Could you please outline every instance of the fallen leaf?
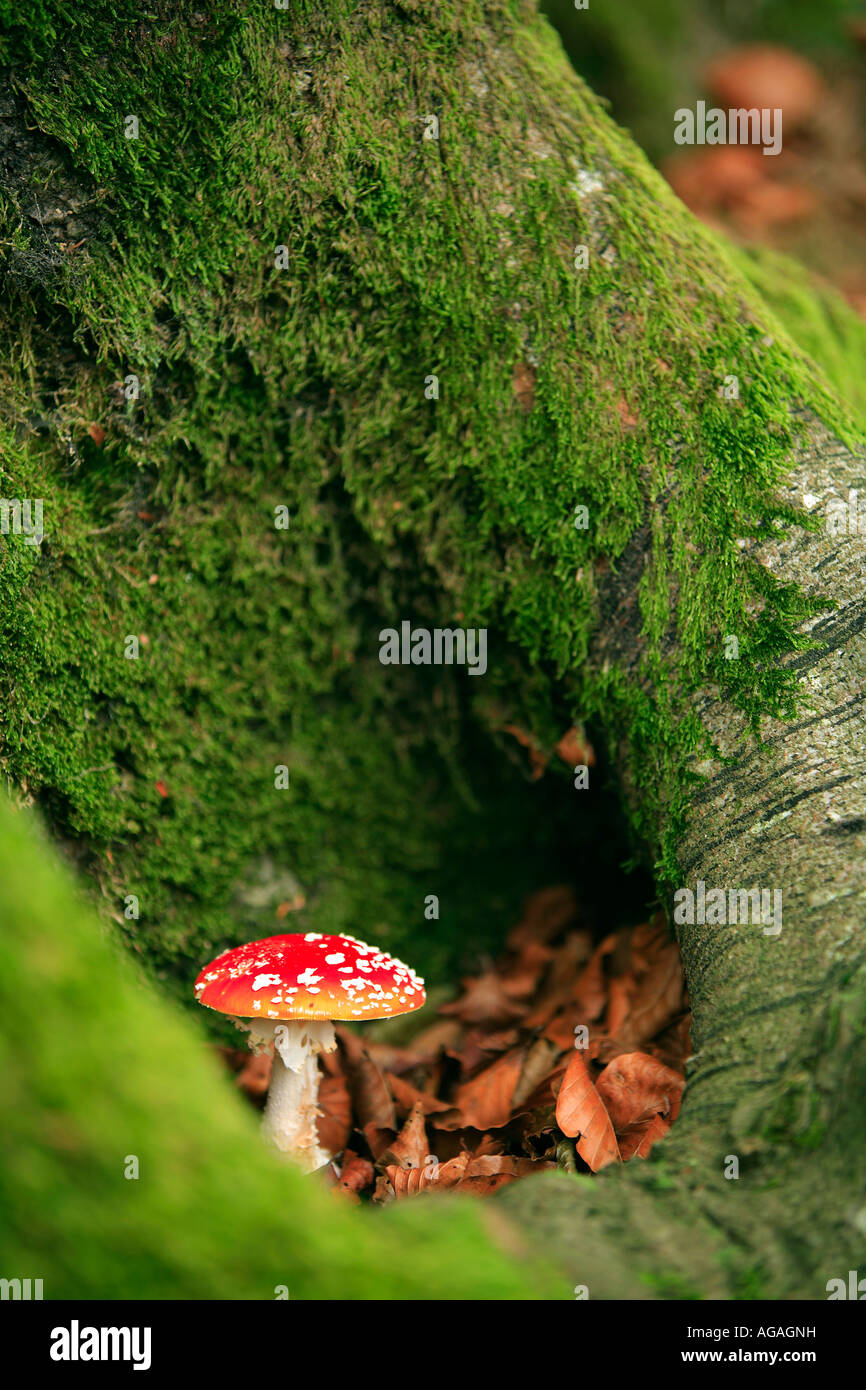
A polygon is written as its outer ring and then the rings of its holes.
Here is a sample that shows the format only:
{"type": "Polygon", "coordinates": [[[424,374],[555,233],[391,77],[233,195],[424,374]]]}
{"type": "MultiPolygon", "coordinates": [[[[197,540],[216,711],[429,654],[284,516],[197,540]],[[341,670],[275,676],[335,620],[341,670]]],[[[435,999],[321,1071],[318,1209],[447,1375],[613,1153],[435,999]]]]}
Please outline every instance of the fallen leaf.
{"type": "Polygon", "coordinates": [[[615,1035],[623,1025],[629,1013],[631,1005],[631,996],[634,984],[630,976],[612,978],[609,983],[609,994],[607,1010],[605,1016],[605,1028],[610,1034],[615,1035]]]}
{"type": "Polygon", "coordinates": [[[546,1074],[537,1084],[535,1088],[521,1103],[522,1109],[526,1111],[533,1111],[545,1107],[549,1108],[552,1114],[562,1079],[566,1071],[569,1059],[563,1059],[546,1074]]]}
{"type": "Polygon", "coordinates": [[[520,1034],[517,1028],[509,1028],[503,1030],[479,1036],[478,1043],[479,1050],[483,1053],[499,1053],[504,1052],[517,1045],[520,1039],[520,1034]]]}
{"type": "Polygon", "coordinates": [[[537,988],[539,979],[555,954],[553,949],[539,942],[531,941],[522,946],[516,959],[501,966],[500,971],[503,990],[512,998],[525,998],[533,994],[537,988]]]}
{"type": "MultiPolygon", "coordinates": [[[[553,1157],[557,1140],[560,1136],[555,1117],[555,1096],[549,1104],[539,1106],[521,1116],[514,1126],[515,1137],[522,1141],[523,1147],[535,1155],[535,1150],[544,1150],[538,1153],[538,1158],[553,1157]]],[[[565,1068],[558,1073],[560,1082],[565,1068]]]]}
{"type": "Polygon", "coordinates": [[[447,1102],[439,1099],[420,1090],[402,1078],[387,1072],[386,1078],[393,1096],[399,1108],[409,1112],[417,1105],[426,1114],[450,1111],[453,1107],[447,1102]]]}
{"type": "Polygon", "coordinates": [[[528,945],[539,942],[545,944],[578,918],[578,907],[573,887],[569,885],[557,885],[534,893],[527,899],[521,919],[509,932],[506,939],[508,948],[519,953],[528,945]]]}
{"type": "Polygon", "coordinates": [[[426,1067],[435,1059],[428,1054],[410,1048],[398,1046],[390,1043],[375,1041],[373,1035],[364,1040],[368,1054],[382,1072],[391,1072],[399,1076],[407,1072],[426,1067]]]}
{"type": "Polygon", "coordinates": [[[566,1136],[575,1138],[577,1151],[594,1173],[611,1163],[621,1161],[615,1134],[608,1112],[591,1079],[586,1065],[580,1052],[575,1050],[569,1063],[558,1095],[555,1114],[558,1126],[566,1136]]]}
{"type": "Polygon", "coordinates": [[[666,1136],[670,1127],[669,1122],[657,1115],[640,1124],[630,1127],[620,1138],[620,1151],[624,1161],[634,1157],[646,1158],[654,1144],[666,1136]]]}
{"type": "Polygon", "coordinates": [[[640,1122],[647,1121],[656,1114],[674,1121],[679,1111],[680,1101],[685,1083],[683,1077],[656,1059],[639,1050],[618,1056],[607,1065],[596,1083],[596,1089],[604,1103],[614,1128],[618,1132],[640,1122]]]}
{"type": "Polygon", "coordinates": [[[447,1188],[456,1186],[462,1178],[469,1163],[469,1153],[464,1153],[446,1163],[431,1163],[420,1169],[405,1169],[395,1165],[387,1165],[385,1171],[395,1194],[398,1198],[415,1194],[433,1187],[447,1188]]]}
{"type": "Polygon", "coordinates": [[[320,1145],[331,1154],[337,1155],[345,1150],[352,1131],[352,1105],[350,1092],[345,1076],[339,1075],[323,1075],[320,1080],[318,1099],[320,1114],[315,1121],[320,1145]]]}
{"type": "Polygon", "coordinates": [[[253,1097],[258,1097],[266,1094],[269,1087],[272,1067],[272,1058],[264,1053],[258,1055],[247,1053],[243,1065],[236,1075],[236,1084],[248,1094],[253,1097]]]}
{"type": "Polygon", "coordinates": [[[426,1131],[424,1114],[420,1105],[416,1104],[411,1111],[400,1132],[385,1156],[386,1165],[390,1159],[402,1168],[422,1168],[429,1155],[429,1143],[426,1131]]]}
{"type": "Polygon", "coordinates": [[[346,1150],[341,1168],[340,1177],[338,1186],[345,1191],[357,1193],[372,1185],[375,1176],[373,1165],[368,1159],[361,1157],[350,1150],[346,1150]]]}
{"type": "Polygon", "coordinates": [[[385,1079],[378,1066],[372,1061],[359,1037],[340,1027],[337,1032],[341,1048],[346,1060],[346,1070],[357,1126],[366,1132],[366,1127],[371,1125],[379,1129],[396,1130],[397,1126],[393,1101],[385,1079]]]}
{"type": "Polygon", "coordinates": [[[372,1202],[378,1206],[386,1206],[395,1200],[396,1195],[392,1184],[385,1173],[377,1175],[374,1191],[372,1198],[372,1202]]]}
{"type": "MultiPolygon", "coordinates": [[[[456,1043],[460,1036],[461,1030],[459,1021],[441,1017],[413,1037],[411,1051],[419,1058],[436,1055],[443,1049],[456,1043]]],[[[389,1070],[397,1069],[389,1066],[389,1070]]]]}
{"type": "Polygon", "coordinates": [[[528,1097],[532,1096],[545,1077],[549,1076],[552,1067],[561,1049],[543,1037],[537,1039],[530,1047],[526,1055],[512,1098],[512,1110],[519,1108],[528,1097]]]}
{"type": "Polygon", "coordinates": [[[637,980],[627,1016],[617,1031],[618,1040],[633,1046],[651,1039],[666,1027],[683,1008],[683,979],[681,957],[676,942],[670,941],[656,949],[652,963],[644,975],[637,980]]]}
{"type": "Polygon", "coordinates": [[[504,1185],[525,1177],[556,1165],[527,1158],[503,1155],[485,1155],[471,1159],[459,1184],[459,1190],[465,1194],[481,1196],[489,1195],[504,1185]]]}
{"type": "Polygon", "coordinates": [[[364,1135],[370,1151],[377,1162],[387,1153],[396,1137],[396,1127],[388,1127],[380,1126],[371,1121],[361,1127],[361,1131],[364,1135]]]}
{"type": "Polygon", "coordinates": [[[572,1001],[575,989],[575,979],[581,976],[581,968],[591,954],[591,938],[588,930],[570,931],[561,946],[555,951],[546,979],[534,1006],[522,1021],[523,1028],[543,1028],[549,1023],[553,1016],[572,1001]]]}
{"type": "Polygon", "coordinates": [[[490,1134],[483,1134],[471,1155],[472,1159],[492,1154],[498,1155],[505,1152],[501,1137],[490,1134]]]}
{"type": "Polygon", "coordinates": [[[481,1130],[494,1129],[507,1124],[511,1116],[513,1095],[522,1070],[525,1054],[524,1048],[516,1048],[495,1061],[478,1075],[458,1088],[455,1097],[455,1104],[459,1109],[467,1126],[481,1130]]]}
{"type": "Polygon", "coordinates": [[[507,995],[497,971],[491,970],[480,976],[463,980],[464,993],[459,1000],[440,1006],[440,1013],[455,1016],[467,1023],[484,1023],[490,1026],[505,1024],[522,1017],[526,1011],[525,1006],[514,1001],[507,995]]]}
{"type": "Polygon", "coordinates": [[[555,1015],[544,1029],[543,1036],[556,1046],[562,1051],[570,1050],[575,1042],[575,1028],[581,1024],[581,1015],[579,1009],[575,1006],[571,1006],[555,1015]]]}
{"type": "Polygon", "coordinates": [[[685,1076],[685,1063],[690,1058],[692,1051],[690,1031],[691,1017],[686,1013],[676,1020],[650,1044],[645,1045],[660,1060],[685,1076]]]}
{"type": "Polygon", "coordinates": [[[590,1023],[599,1017],[607,1000],[608,994],[608,984],[605,978],[604,967],[604,958],[613,951],[617,943],[616,934],[609,934],[596,948],[577,980],[572,991],[572,997],[582,1015],[582,1022],[590,1023]]]}

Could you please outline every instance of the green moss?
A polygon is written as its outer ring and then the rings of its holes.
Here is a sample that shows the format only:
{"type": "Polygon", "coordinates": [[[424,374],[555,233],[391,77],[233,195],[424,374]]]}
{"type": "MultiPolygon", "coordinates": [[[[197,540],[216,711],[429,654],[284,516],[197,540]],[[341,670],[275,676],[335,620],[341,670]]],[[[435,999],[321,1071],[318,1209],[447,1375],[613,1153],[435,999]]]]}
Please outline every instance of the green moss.
{"type": "Polygon", "coordinates": [[[781,321],[790,336],[815,364],[822,368],[832,386],[855,413],[860,427],[866,426],[866,385],[860,365],[866,352],[866,322],[846,304],[841,295],[831,286],[812,275],[797,260],[767,248],[731,248],[731,253],[739,267],[781,321]]]}
{"type": "MultiPolygon", "coordinates": [[[[288,13],[250,4],[211,8],[165,0],[134,23],[116,7],[89,0],[59,18],[48,2],[6,33],[3,56],[17,74],[16,119],[60,206],[74,181],[85,244],[70,254],[29,215],[27,158],[4,194],[19,216],[8,250],[16,272],[3,307],[6,495],[44,496],[49,540],[37,554],[10,537],[2,553],[2,728],[6,773],[37,799],[95,877],[129,941],[184,989],[204,956],[250,933],[237,898],[265,855],[301,885],[309,902],[296,924],[376,937],[430,970],[495,941],[519,893],[548,877],[571,804],[544,785],[528,790],[495,730],[515,722],[551,745],[577,714],[627,746],[632,780],[643,789],[632,828],[670,877],[685,804],[684,765],[702,737],[687,708],[694,688],[716,682],[751,719],[795,707],[795,676],[782,664],[808,606],[743,559],[735,541],[799,521],[773,498],[794,442],[789,405],[800,398],[833,423],[840,413],[806,361],[781,336],[769,343],[764,311],[717,241],[693,221],[568,69],[551,34],[523,4],[445,4],[422,14],[410,6],[296,5],[288,13]],[[602,577],[652,517],[652,552],[638,592],[645,651],[639,672],[594,660],[602,577]],[[378,665],[378,630],[402,621],[489,628],[490,668],[485,678],[378,665]],[[517,399],[514,372],[535,372],[534,401],[517,399]],[[447,906],[435,928],[422,917],[428,892],[447,906]],[[137,662],[123,657],[126,636],[148,637],[137,662]],[[589,270],[574,271],[573,246],[591,246],[589,270]],[[274,767],[290,767],[290,792],[274,791],[274,767]],[[139,922],[121,916],[127,894],[141,898],[139,922]],[[741,660],[724,660],[725,634],[739,636],[741,660]],[[719,397],[728,374],[740,380],[739,401],[719,397]],[[119,382],[138,376],[140,396],[126,401],[119,382]],[[292,515],[288,532],[273,529],[277,504],[292,515]],[[423,138],[428,115],[439,115],[440,139],[423,138]],[[573,526],[577,504],[589,507],[588,531],[573,526]],[[124,138],[126,116],[139,117],[139,139],[124,138]],[[425,379],[437,375],[440,399],[425,399],[425,379]],[[288,269],[275,269],[276,246],[288,247],[288,269]]],[[[274,904],[257,925],[275,930],[274,904]]]]}
{"type": "Polygon", "coordinates": [[[735,1272],[733,1278],[733,1297],[738,1300],[763,1300],[767,1298],[767,1290],[766,1271],[758,1265],[741,1269],[735,1272]]]}
{"type": "Polygon", "coordinates": [[[0,800],[0,873],[4,886],[4,930],[0,939],[0,1079],[4,1117],[0,1147],[0,1258],[5,1276],[43,1278],[45,1299],[275,1299],[287,1287],[290,1299],[507,1299],[564,1297],[562,1279],[528,1252],[504,1254],[478,1203],[415,1199],[380,1212],[346,1206],[319,1184],[265,1152],[254,1115],[205,1049],[203,1030],[144,984],[105,936],[54,858],[31,814],[14,814],[5,797],[0,800]]]}
{"type": "Polygon", "coordinates": [[[687,1279],[675,1272],[668,1273],[662,1272],[644,1272],[639,1277],[642,1284],[650,1288],[657,1297],[664,1300],[687,1301],[698,1301],[702,1299],[702,1295],[687,1279]]]}

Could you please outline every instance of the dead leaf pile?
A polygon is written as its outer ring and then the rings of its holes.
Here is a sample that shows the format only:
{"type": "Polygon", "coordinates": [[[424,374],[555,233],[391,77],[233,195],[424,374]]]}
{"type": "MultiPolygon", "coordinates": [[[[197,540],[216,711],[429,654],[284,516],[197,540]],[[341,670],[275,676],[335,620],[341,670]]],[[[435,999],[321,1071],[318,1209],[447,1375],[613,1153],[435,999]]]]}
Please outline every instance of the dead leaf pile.
{"type": "MultiPolygon", "coordinates": [[[[678,950],[661,913],[637,927],[620,929],[594,942],[570,887],[553,887],[534,894],[507,939],[504,957],[463,983],[462,994],[405,1045],[376,1040],[375,1026],[365,1034],[338,1026],[339,1050],[321,1056],[319,1139],[336,1160],[323,1171],[334,1190],[355,1203],[367,1198],[382,1204],[421,1192],[453,1189],[481,1195],[563,1161],[563,1139],[575,1143],[567,1166],[595,1172],[610,1163],[645,1157],[677,1118],[689,1052],[689,1017],[678,950]]],[[[260,1106],[264,1104],[271,1059],[224,1047],[223,1054],[240,1087],[260,1106]]]]}

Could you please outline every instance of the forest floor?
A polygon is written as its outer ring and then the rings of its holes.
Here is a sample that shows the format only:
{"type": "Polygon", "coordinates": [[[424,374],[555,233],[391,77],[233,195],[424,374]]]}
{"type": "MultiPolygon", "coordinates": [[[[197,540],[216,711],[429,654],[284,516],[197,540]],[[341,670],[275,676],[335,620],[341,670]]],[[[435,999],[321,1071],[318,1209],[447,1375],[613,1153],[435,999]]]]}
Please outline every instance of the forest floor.
{"type": "MultiPolygon", "coordinates": [[[[533,894],[506,939],[504,955],[464,982],[459,996],[438,1006],[436,1020],[396,1042],[383,1027],[364,1032],[338,1027],[339,1050],[322,1056],[320,1144],[336,1157],[319,1175],[349,1200],[384,1204],[425,1190],[456,1188],[479,1195],[557,1165],[572,1171],[597,1171],[608,1164],[644,1158],[676,1119],[685,1082],[690,1019],[678,948],[661,912],[637,926],[621,927],[594,941],[571,886],[554,886],[533,894]]],[[[262,1107],[270,1079],[271,1058],[221,1046],[218,1050],[252,1104],[262,1107]]]]}

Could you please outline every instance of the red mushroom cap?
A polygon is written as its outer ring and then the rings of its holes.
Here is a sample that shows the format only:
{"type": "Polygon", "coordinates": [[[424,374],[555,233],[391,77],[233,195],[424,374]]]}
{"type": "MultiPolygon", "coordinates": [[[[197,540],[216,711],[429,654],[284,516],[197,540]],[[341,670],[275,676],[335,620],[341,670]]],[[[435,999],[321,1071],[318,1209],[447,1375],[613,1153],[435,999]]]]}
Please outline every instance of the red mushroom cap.
{"type": "Polygon", "coordinates": [[[199,1003],[233,1016],[274,1019],[347,1020],[377,1019],[413,1011],[425,1003],[424,983],[409,967],[377,948],[345,935],[299,934],[276,936],[243,945],[224,953],[200,972],[194,988],[199,1003]]]}

